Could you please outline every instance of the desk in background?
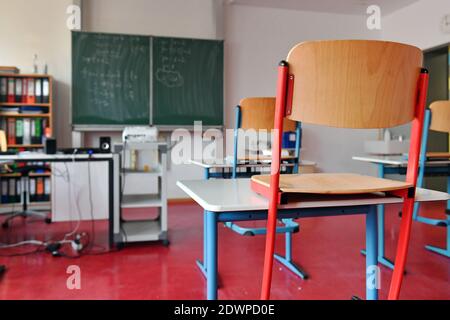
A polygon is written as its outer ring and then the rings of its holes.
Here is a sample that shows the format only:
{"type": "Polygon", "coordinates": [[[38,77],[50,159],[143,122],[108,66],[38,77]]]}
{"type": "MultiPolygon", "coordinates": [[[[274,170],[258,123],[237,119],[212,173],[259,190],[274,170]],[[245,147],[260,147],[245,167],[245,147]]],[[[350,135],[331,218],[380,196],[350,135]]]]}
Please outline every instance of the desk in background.
{"type": "MultiPolygon", "coordinates": [[[[193,164],[202,168],[204,173],[204,179],[217,178],[231,178],[232,176],[233,164],[224,160],[224,162],[220,164],[210,164],[204,161],[198,160],[190,160],[189,163],[193,164]]],[[[261,161],[247,160],[249,161],[240,160],[237,166],[237,173],[239,177],[252,177],[250,176],[260,173],[253,170],[257,169],[270,170],[270,161],[261,161]]],[[[299,173],[312,173],[315,171],[316,163],[311,161],[301,160],[298,165],[299,165],[299,173]]],[[[293,168],[295,165],[295,163],[290,162],[286,162],[281,164],[281,168],[293,168]]]]}
{"type": "MultiPolygon", "coordinates": [[[[355,156],[351,158],[354,160],[368,162],[377,166],[378,170],[378,176],[381,178],[388,174],[394,174],[405,175],[408,161],[404,156],[385,156],[367,155],[365,156],[355,156]]],[[[417,183],[418,188],[423,186],[423,176],[447,176],[447,192],[450,192],[450,160],[440,159],[434,160],[427,160],[424,165],[420,164],[421,167],[417,183]]],[[[450,225],[449,216],[447,216],[447,220],[439,220],[418,216],[419,208],[419,204],[415,203],[413,219],[420,222],[436,226],[442,226],[447,228],[447,233],[446,248],[440,248],[433,246],[427,245],[426,249],[445,256],[450,257],[450,234],[449,229],[450,225]]],[[[384,252],[384,206],[379,206],[378,211],[378,221],[379,227],[378,231],[379,251],[379,262],[384,265],[392,269],[394,267],[393,262],[386,258],[384,252]]],[[[447,213],[449,213],[450,207],[450,200],[447,203],[447,213]]]]}

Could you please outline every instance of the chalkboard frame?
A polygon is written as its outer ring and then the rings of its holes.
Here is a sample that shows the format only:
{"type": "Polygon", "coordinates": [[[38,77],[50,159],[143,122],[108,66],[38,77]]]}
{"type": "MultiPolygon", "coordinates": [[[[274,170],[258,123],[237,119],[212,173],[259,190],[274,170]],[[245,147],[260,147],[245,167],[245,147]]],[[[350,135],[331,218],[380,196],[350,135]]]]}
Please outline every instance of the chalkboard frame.
{"type": "MultiPolygon", "coordinates": [[[[195,125],[180,125],[160,124],[154,125],[154,110],[153,91],[154,85],[153,62],[153,42],[154,38],[167,38],[193,40],[205,40],[221,42],[223,51],[224,39],[218,39],[192,38],[183,37],[162,36],[135,34],[113,33],[76,31],[72,31],[72,34],[76,32],[86,34],[113,35],[148,37],[149,41],[150,60],[149,63],[150,66],[149,71],[150,75],[149,84],[149,118],[148,125],[152,126],[153,125],[157,127],[162,131],[171,131],[177,128],[183,128],[189,130],[193,129],[195,125]]],[[[73,114],[73,80],[74,78],[73,63],[74,48],[72,47],[71,63],[72,69],[72,77],[71,102],[69,116],[70,114],[70,121],[73,131],[78,131],[82,132],[89,131],[122,131],[124,128],[134,124],[84,124],[74,123],[73,114]]],[[[225,83],[224,78],[224,61],[222,61],[222,68],[221,72],[222,80],[222,105],[221,110],[222,110],[220,122],[219,124],[207,125],[203,125],[203,129],[216,128],[223,128],[225,119],[224,96],[225,91],[224,88],[225,83]]]]}

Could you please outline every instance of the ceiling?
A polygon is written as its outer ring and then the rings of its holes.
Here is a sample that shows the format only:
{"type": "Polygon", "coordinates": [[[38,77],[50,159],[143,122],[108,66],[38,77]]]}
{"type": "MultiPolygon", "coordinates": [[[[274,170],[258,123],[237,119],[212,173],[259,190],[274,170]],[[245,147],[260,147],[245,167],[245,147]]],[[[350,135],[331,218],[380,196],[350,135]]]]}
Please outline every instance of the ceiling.
{"type": "Polygon", "coordinates": [[[379,5],[381,9],[381,14],[388,14],[420,0],[226,0],[230,4],[245,5],[275,8],[296,10],[325,12],[347,14],[366,14],[367,7],[371,5],[379,5]]]}

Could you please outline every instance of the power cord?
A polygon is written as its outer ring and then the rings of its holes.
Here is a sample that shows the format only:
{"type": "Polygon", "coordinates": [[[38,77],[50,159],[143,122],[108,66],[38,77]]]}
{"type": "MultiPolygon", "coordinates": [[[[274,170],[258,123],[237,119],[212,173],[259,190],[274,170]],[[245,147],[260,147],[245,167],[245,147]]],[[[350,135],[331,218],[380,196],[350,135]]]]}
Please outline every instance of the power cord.
{"type": "MultiPolygon", "coordinates": [[[[38,247],[35,250],[22,253],[4,254],[0,254],[0,256],[7,257],[13,257],[29,255],[47,251],[55,257],[61,257],[73,259],[77,259],[87,255],[101,255],[120,251],[120,249],[108,250],[102,246],[95,245],[95,222],[93,210],[92,188],[91,173],[91,161],[92,153],[90,153],[88,159],[88,176],[89,198],[91,225],[92,241],[88,233],[76,233],[79,229],[82,220],[80,206],[79,208],[80,196],[80,192],[77,197],[74,195],[78,216],[77,226],[70,232],[65,234],[63,239],[58,241],[51,240],[46,242],[34,240],[24,241],[13,244],[0,244],[0,249],[14,248],[26,245],[34,245],[38,247]],[[70,244],[72,249],[78,253],[77,255],[71,255],[64,253],[62,249],[64,244],[70,244]],[[93,252],[93,248],[98,247],[103,248],[103,251],[97,252],[93,252]],[[72,240],[67,239],[75,234],[75,238],[72,240]],[[81,240],[84,238],[88,239],[84,242],[81,240]],[[89,247],[89,251],[84,251],[89,247]]],[[[62,178],[70,184],[68,190],[69,196],[69,201],[71,202],[73,191],[71,187],[72,185],[71,175],[66,163],[65,163],[65,176],[63,172],[59,172],[51,173],[62,178]]],[[[72,156],[72,160],[75,164],[75,155],[77,151],[76,148],[72,156]]],[[[70,210],[70,215],[72,218],[72,210],[70,210]]],[[[126,234],[121,225],[121,227],[126,237],[126,234]]]]}

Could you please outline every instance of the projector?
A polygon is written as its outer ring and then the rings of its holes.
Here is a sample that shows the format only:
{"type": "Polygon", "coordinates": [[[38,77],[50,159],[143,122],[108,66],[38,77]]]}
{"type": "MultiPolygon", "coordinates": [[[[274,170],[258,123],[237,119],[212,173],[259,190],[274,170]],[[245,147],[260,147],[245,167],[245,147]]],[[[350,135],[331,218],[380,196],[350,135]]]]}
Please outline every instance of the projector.
{"type": "Polygon", "coordinates": [[[158,130],[156,127],[144,126],[135,126],[131,127],[125,127],[124,132],[123,130],[122,138],[124,142],[139,142],[143,143],[146,142],[156,142],[158,138],[158,130]]]}

